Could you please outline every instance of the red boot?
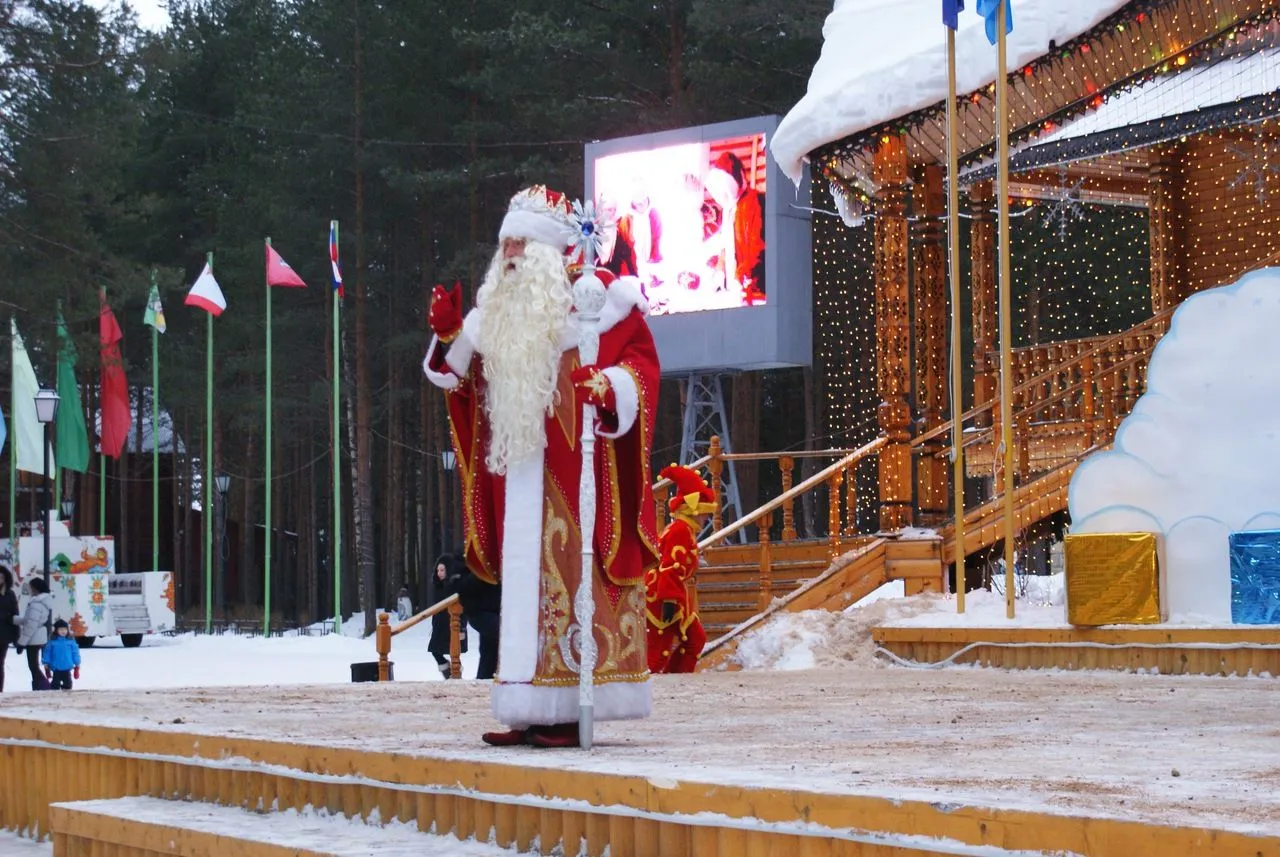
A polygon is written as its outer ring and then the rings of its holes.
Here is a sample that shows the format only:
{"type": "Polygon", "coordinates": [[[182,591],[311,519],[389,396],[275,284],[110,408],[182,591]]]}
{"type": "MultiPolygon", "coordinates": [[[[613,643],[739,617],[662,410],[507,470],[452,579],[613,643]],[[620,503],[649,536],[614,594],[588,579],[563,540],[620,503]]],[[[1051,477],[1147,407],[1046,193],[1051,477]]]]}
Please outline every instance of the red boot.
{"type": "Polygon", "coordinates": [[[517,746],[531,743],[531,730],[514,729],[506,732],[487,732],[482,735],[482,741],[492,746],[503,747],[517,746]]]}
{"type": "Polygon", "coordinates": [[[580,746],[579,733],[579,727],[577,723],[570,723],[547,726],[531,726],[528,731],[528,743],[534,746],[544,748],[567,748],[580,746]]]}

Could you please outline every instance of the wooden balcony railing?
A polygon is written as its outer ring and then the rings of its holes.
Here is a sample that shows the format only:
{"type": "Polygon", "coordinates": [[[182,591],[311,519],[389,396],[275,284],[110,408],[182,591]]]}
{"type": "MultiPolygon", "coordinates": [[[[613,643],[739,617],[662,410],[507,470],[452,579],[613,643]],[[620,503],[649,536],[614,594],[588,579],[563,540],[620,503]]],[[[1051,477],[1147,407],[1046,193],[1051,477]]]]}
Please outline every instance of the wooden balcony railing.
{"type": "MultiPolygon", "coordinates": [[[[1114,335],[1015,349],[1013,356],[1013,414],[1017,476],[1024,479],[1032,474],[1027,443],[1031,428],[1056,423],[1081,435],[1080,442],[1084,449],[1109,440],[1145,390],[1147,365],[1155,345],[1167,330],[1173,310],[1169,308],[1127,330],[1114,335]]],[[[990,443],[1001,435],[999,396],[962,414],[965,447],[990,443]]],[[[911,440],[916,452],[928,450],[940,456],[950,456],[950,420],[911,440]]],[[[998,354],[990,357],[998,363],[998,354]]]]}

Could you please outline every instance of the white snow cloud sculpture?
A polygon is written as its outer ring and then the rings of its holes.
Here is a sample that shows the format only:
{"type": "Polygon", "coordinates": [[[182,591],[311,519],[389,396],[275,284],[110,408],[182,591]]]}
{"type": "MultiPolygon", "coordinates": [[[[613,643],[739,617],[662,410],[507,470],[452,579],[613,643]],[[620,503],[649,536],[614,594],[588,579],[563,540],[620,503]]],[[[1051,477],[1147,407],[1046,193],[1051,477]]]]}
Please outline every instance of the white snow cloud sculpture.
{"type": "Polygon", "coordinates": [[[1069,509],[1075,533],[1154,532],[1163,534],[1164,600],[1171,623],[1227,623],[1231,621],[1228,534],[1233,531],[1280,529],[1280,269],[1270,268],[1248,273],[1235,283],[1193,295],[1175,311],[1169,332],[1155,347],[1148,370],[1147,390],[1118,429],[1113,449],[1089,456],[1078,466],[1069,487],[1069,509]]]}

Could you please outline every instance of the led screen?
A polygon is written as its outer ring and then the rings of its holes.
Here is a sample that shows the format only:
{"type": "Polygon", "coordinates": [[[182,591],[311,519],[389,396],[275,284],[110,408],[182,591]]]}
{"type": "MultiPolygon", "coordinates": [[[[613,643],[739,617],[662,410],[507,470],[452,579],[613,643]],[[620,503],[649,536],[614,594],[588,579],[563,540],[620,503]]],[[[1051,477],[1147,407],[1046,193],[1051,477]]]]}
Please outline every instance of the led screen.
{"type": "Polygon", "coordinates": [[[768,169],[765,132],[709,140],[599,156],[594,162],[594,189],[601,206],[615,218],[618,227],[601,252],[602,265],[619,275],[639,276],[654,316],[767,305],[771,299],[766,271],[766,197],[768,169]]]}

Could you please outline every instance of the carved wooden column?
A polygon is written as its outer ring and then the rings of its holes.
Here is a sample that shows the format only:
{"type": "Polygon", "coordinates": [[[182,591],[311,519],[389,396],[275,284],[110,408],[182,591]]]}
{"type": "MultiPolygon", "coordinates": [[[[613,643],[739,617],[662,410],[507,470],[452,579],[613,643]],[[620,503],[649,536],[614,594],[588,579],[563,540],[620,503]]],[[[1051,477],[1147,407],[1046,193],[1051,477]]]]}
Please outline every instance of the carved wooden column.
{"type": "MultiPolygon", "coordinates": [[[[994,200],[992,182],[984,181],[973,186],[969,194],[971,214],[971,273],[974,380],[974,407],[994,401],[998,366],[988,365],[987,355],[995,350],[996,314],[996,274],[994,200]]],[[[977,425],[986,426],[991,424],[991,411],[975,419],[977,425]]]]}
{"type": "Polygon", "coordinates": [[[1184,241],[1182,209],[1185,190],[1175,145],[1154,147],[1150,152],[1148,180],[1150,252],[1150,283],[1153,314],[1177,305],[1187,296],[1181,250],[1184,241]]]}
{"type": "MultiPolygon", "coordinates": [[[[915,380],[919,430],[927,431],[939,426],[948,410],[948,285],[946,276],[945,211],[943,168],[930,164],[919,171],[913,190],[913,211],[919,218],[914,225],[913,248],[915,319],[915,380]]],[[[923,444],[916,462],[917,505],[920,525],[936,524],[947,513],[949,500],[949,467],[946,459],[937,457],[948,441],[946,436],[923,444]]]]}
{"type": "Polygon", "coordinates": [[[908,172],[905,142],[901,137],[893,136],[882,141],[874,156],[874,180],[879,189],[875,201],[875,309],[877,336],[877,391],[881,400],[877,411],[881,434],[889,440],[879,453],[880,526],[882,530],[894,530],[911,525],[912,515],[912,492],[910,434],[911,411],[908,401],[911,385],[911,330],[908,279],[908,224],[906,213],[908,172]]]}

